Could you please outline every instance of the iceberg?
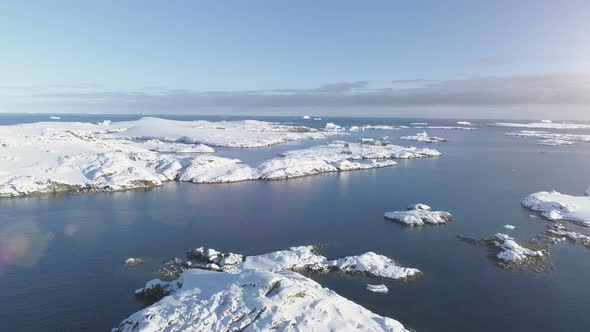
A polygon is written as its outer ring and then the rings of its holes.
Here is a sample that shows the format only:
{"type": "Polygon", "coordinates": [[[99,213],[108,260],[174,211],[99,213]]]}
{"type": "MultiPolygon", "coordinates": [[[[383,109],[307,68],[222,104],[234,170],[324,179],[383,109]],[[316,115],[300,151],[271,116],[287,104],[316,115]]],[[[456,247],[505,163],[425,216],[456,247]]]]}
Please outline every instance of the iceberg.
{"type": "Polygon", "coordinates": [[[432,211],[432,208],[428,205],[419,203],[408,207],[406,211],[400,211],[386,212],[384,215],[385,218],[397,221],[408,226],[424,226],[426,223],[435,225],[444,224],[453,219],[453,215],[448,212],[442,211],[432,211]]]}

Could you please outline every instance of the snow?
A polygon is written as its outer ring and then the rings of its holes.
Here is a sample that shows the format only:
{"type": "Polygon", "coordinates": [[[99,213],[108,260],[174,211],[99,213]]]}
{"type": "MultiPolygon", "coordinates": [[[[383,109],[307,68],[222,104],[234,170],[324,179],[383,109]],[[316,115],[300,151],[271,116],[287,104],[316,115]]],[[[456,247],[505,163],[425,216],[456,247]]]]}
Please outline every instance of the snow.
{"type": "Polygon", "coordinates": [[[550,192],[542,191],[527,196],[522,202],[523,206],[535,211],[539,211],[546,218],[554,221],[563,220],[571,221],[582,224],[586,226],[590,226],[590,196],[573,196],[564,194],[554,191],[550,192]]]}
{"type": "Polygon", "coordinates": [[[181,288],[158,302],[126,318],[114,331],[243,331],[262,331],[283,330],[306,331],[407,331],[402,324],[390,318],[379,316],[309,279],[294,272],[286,271],[274,272],[259,270],[249,270],[236,274],[189,269],[183,272],[181,288]]]}
{"type": "Polygon", "coordinates": [[[217,147],[252,148],[268,146],[293,141],[305,139],[325,139],[329,134],[320,132],[312,128],[283,125],[270,122],[252,120],[211,122],[207,121],[181,121],[147,117],[136,121],[122,122],[117,122],[107,126],[112,132],[105,137],[139,140],[145,140],[154,139],[167,142],[180,142],[194,144],[199,143],[217,147]]]}
{"type": "Polygon", "coordinates": [[[501,122],[491,123],[490,125],[494,126],[505,127],[523,128],[536,129],[590,129],[590,124],[568,123],[556,123],[549,121],[543,121],[541,122],[525,123],[521,123],[501,122]]]}
{"type": "Polygon", "coordinates": [[[383,284],[375,285],[371,284],[367,284],[366,288],[367,290],[372,292],[381,293],[385,294],[388,293],[388,288],[383,284]]]}
{"type": "Polygon", "coordinates": [[[334,142],[327,145],[321,145],[299,150],[294,150],[283,153],[281,158],[276,158],[263,162],[258,168],[258,175],[260,179],[269,180],[274,180],[313,175],[323,173],[367,169],[393,166],[397,163],[390,159],[404,159],[415,158],[436,157],[441,155],[438,151],[430,149],[407,148],[395,145],[373,145],[354,143],[334,142]]]}
{"type": "Polygon", "coordinates": [[[511,230],[515,229],[515,226],[507,224],[508,225],[504,225],[504,228],[511,230]]]}
{"type": "Polygon", "coordinates": [[[143,259],[139,258],[129,258],[124,261],[123,265],[128,266],[133,266],[138,265],[144,263],[143,259]]]}
{"type": "Polygon", "coordinates": [[[547,233],[557,237],[570,239],[570,241],[582,243],[590,245],[590,237],[580,233],[573,231],[569,230],[562,225],[558,224],[559,225],[553,225],[548,228],[547,233]]]}
{"type": "Polygon", "coordinates": [[[502,251],[497,254],[497,258],[503,261],[508,262],[514,262],[521,261],[530,257],[543,257],[543,252],[539,251],[534,251],[521,246],[511,237],[505,234],[501,233],[496,233],[494,236],[495,239],[494,244],[502,251]]]}
{"type": "Polygon", "coordinates": [[[545,145],[555,146],[562,145],[571,145],[577,142],[581,142],[590,143],[590,135],[576,134],[565,134],[553,133],[544,131],[526,130],[520,131],[507,133],[507,135],[521,137],[527,137],[538,138],[539,140],[538,144],[545,145]]]}
{"type": "Polygon", "coordinates": [[[414,136],[404,136],[400,137],[400,139],[420,142],[433,143],[446,142],[447,140],[443,138],[434,136],[430,137],[426,132],[421,132],[423,133],[419,133],[414,136]]]}
{"type": "MultiPolygon", "coordinates": [[[[158,279],[148,282],[145,287],[136,291],[139,296],[159,291],[169,295],[152,305],[131,315],[122,322],[114,331],[220,331],[240,331],[246,329],[250,331],[265,331],[283,329],[299,331],[407,331],[401,324],[393,319],[379,316],[294,271],[305,269],[351,273],[361,273],[371,276],[393,279],[401,279],[420,274],[417,269],[403,268],[387,257],[371,253],[334,260],[329,260],[315,253],[313,246],[301,246],[271,253],[247,257],[241,266],[224,272],[222,264],[221,272],[198,269],[185,269],[179,279],[171,282],[164,282],[158,279]]],[[[195,258],[221,262],[220,256],[229,257],[213,249],[200,248],[191,253],[195,258]]],[[[387,288],[383,285],[367,285],[373,291],[386,292],[387,288]]]]}
{"type": "Polygon", "coordinates": [[[112,191],[159,186],[168,181],[182,181],[198,183],[215,183],[251,180],[274,180],[332,172],[370,169],[397,165],[394,159],[436,157],[441,155],[437,150],[392,145],[372,140],[372,145],[364,144],[339,142],[286,152],[276,158],[264,161],[257,166],[246,165],[239,160],[213,155],[215,150],[202,142],[207,142],[214,146],[255,147],[281,143],[291,140],[325,137],[331,133],[317,131],[304,127],[293,127],[258,121],[209,122],[205,121],[176,121],[153,118],[145,118],[135,121],[97,124],[70,122],[47,122],[6,126],[0,126],[0,197],[12,197],[44,193],[91,191],[112,191]]]}
{"type": "Polygon", "coordinates": [[[407,211],[400,211],[386,212],[384,215],[385,218],[397,221],[408,226],[422,226],[427,223],[432,224],[444,224],[453,219],[453,216],[449,212],[441,211],[432,211],[431,207],[425,204],[419,203],[408,207],[407,211]]]}
{"type": "Polygon", "coordinates": [[[236,182],[248,180],[252,180],[257,178],[257,174],[255,169],[242,163],[239,159],[233,159],[209,155],[201,155],[193,159],[179,174],[179,181],[198,183],[217,183],[236,182]]]}
{"type": "Polygon", "coordinates": [[[478,129],[473,127],[457,126],[415,126],[412,128],[419,129],[432,129],[459,130],[474,130],[478,129]]]}
{"type": "Polygon", "coordinates": [[[326,131],[344,131],[347,129],[344,127],[340,126],[330,122],[328,123],[326,123],[325,128],[326,131]]]}
{"type": "Polygon", "coordinates": [[[299,247],[293,247],[288,250],[284,250],[271,253],[247,257],[243,265],[243,269],[260,269],[269,271],[292,270],[302,270],[323,271],[327,270],[338,271],[351,274],[363,274],[374,277],[395,280],[402,280],[415,277],[421,273],[418,269],[401,267],[396,262],[389,258],[372,252],[368,252],[358,256],[350,256],[334,260],[328,260],[326,257],[316,254],[314,246],[301,246],[299,247]]]}

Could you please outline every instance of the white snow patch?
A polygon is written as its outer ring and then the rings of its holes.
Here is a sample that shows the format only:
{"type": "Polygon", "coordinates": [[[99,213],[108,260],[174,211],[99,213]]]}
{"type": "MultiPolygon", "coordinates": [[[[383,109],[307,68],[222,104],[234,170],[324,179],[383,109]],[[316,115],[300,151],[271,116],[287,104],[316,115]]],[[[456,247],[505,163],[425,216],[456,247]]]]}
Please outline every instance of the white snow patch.
{"type": "Polygon", "coordinates": [[[494,236],[495,239],[494,244],[501,249],[501,252],[497,254],[497,258],[504,261],[509,262],[514,262],[523,260],[529,257],[542,257],[544,252],[538,251],[534,251],[521,246],[511,237],[505,234],[501,233],[496,233],[494,236]]]}
{"type": "Polygon", "coordinates": [[[549,192],[543,191],[529,195],[522,201],[522,205],[535,211],[539,211],[545,218],[556,221],[559,220],[567,220],[579,223],[590,227],[590,196],[574,196],[563,194],[555,191],[549,192]]]}
{"type": "Polygon", "coordinates": [[[248,270],[238,274],[189,269],[183,272],[178,290],[154,304],[126,318],[114,331],[243,331],[299,330],[304,331],[408,331],[398,321],[375,314],[353,302],[348,300],[310,279],[291,271],[272,272],[261,270],[248,270]]]}
{"type": "Polygon", "coordinates": [[[576,134],[565,134],[553,133],[544,131],[526,130],[515,132],[510,132],[506,135],[521,137],[530,137],[539,139],[538,144],[543,145],[557,146],[560,145],[571,145],[577,142],[581,142],[590,143],[590,135],[576,134]]]}
{"type": "Polygon", "coordinates": [[[344,131],[347,129],[344,127],[340,126],[330,122],[328,123],[326,123],[325,128],[326,131],[344,131]]]}
{"type": "MultiPolygon", "coordinates": [[[[185,269],[178,281],[164,282],[158,279],[148,282],[144,288],[136,290],[136,294],[143,294],[158,289],[170,294],[154,304],[126,318],[114,331],[143,331],[194,330],[227,331],[242,330],[247,327],[249,331],[266,331],[279,329],[283,327],[295,330],[318,331],[407,331],[400,323],[392,319],[379,316],[325,288],[310,279],[290,270],[304,269],[323,270],[338,270],[348,273],[359,273],[391,279],[401,279],[419,274],[420,270],[401,267],[389,258],[371,252],[358,256],[352,256],[332,261],[316,254],[311,246],[303,246],[247,258],[240,267],[241,257],[230,270],[225,270],[222,264],[220,269],[227,272],[216,272],[199,269],[185,269]]],[[[209,261],[223,262],[219,257],[224,255],[213,249],[198,248],[194,254],[209,261]]],[[[385,285],[371,285],[373,290],[383,292],[385,285]]]]}
{"type": "Polygon", "coordinates": [[[590,124],[568,123],[541,122],[525,123],[496,122],[489,124],[493,126],[508,127],[523,128],[538,129],[590,129],[590,124]]]}
{"type": "Polygon", "coordinates": [[[434,136],[430,136],[425,132],[421,132],[423,133],[419,133],[414,136],[404,136],[400,137],[400,139],[420,142],[433,143],[446,142],[447,140],[443,138],[434,136]]]}
{"type": "Polygon", "coordinates": [[[375,285],[371,284],[367,284],[366,288],[367,290],[372,292],[381,293],[385,294],[388,293],[388,288],[383,284],[375,285]]]}
{"type": "Polygon", "coordinates": [[[448,212],[442,211],[432,211],[431,207],[425,204],[419,203],[408,207],[407,211],[400,211],[386,212],[384,215],[385,218],[395,220],[409,226],[422,226],[426,223],[433,224],[444,224],[453,219],[453,215],[448,212]]]}

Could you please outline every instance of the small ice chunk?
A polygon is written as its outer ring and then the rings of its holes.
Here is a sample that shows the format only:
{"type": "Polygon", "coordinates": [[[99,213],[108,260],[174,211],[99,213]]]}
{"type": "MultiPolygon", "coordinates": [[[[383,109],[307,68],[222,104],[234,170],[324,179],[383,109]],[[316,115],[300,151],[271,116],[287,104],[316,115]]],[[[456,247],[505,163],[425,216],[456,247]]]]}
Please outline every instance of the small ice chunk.
{"type": "Polygon", "coordinates": [[[507,224],[508,225],[504,225],[504,228],[511,230],[515,229],[515,226],[507,224]]]}
{"type": "Polygon", "coordinates": [[[472,123],[468,121],[458,121],[457,124],[460,125],[465,125],[469,126],[473,124],[472,123]]]}
{"type": "Polygon", "coordinates": [[[371,284],[367,284],[366,288],[367,290],[372,292],[381,293],[385,294],[388,293],[388,288],[383,284],[375,285],[371,284]]]}
{"type": "Polygon", "coordinates": [[[344,131],[346,128],[335,124],[330,122],[325,124],[325,130],[330,131],[344,131]]]}
{"type": "Polygon", "coordinates": [[[50,116],[49,118],[54,120],[58,120],[62,118],[58,116],[50,116]]]}

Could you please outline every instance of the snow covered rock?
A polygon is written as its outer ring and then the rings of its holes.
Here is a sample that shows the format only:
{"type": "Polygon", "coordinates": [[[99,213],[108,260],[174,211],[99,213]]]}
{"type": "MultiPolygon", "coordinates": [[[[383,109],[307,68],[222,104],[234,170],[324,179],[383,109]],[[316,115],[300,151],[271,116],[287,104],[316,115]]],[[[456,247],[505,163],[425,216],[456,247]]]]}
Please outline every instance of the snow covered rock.
{"type": "Polygon", "coordinates": [[[330,122],[328,123],[326,123],[325,128],[326,131],[344,131],[347,129],[344,127],[340,126],[330,122]]]}
{"type": "Polygon", "coordinates": [[[547,235],[560,240],[566,239],[574,243],[580,244],[590,249],[590,236],[585,235],[578,232],[573,231],[560,224],[555,225],[548,225],[546,233],[547,235]]]}
{"type": "Polygon", "coordinates": [[[522,202],[523,206],[532,210],[541,212],[544,217],[553,221],[564,220],[572,221],[586,226],[590,226],[590,196],[571,196],[554,191],[550,192],[542,191],[527,196],[522,202]]]}
{"type": "Polygon", "coordinates": [[[574,144],[578,142],[590,143],[590,135],[576,134],[565,134],[553,133],[544,131],[526,130],[515,132],[510,132],[506,135],[521,137],[530,137],[539,139],[538,144],[543,145],[555,146],[564,145],[570,145],[574,144]]]}
{"type": "Polygon", "coordinates": [[[540,129],[590,129],[590,124],[568,123],[556,123],[549,121],[541,121],[543,122],[523,123],[519,123],[501,122],[491,123],[490,125],[494,126],[507,127],[523,128],[540,129]]]}
{"type": "Polygon", "coordinates": [[[147,140],[154,139],[167,142],[180,142],[194,144],[203,144],[211,146],[224,147],[254,148],[268,146],[303,139],[324,139],[328,134],[306,127],[291,126],[268,122],[252,120],[211,122],[207,121],[179,121],[147,117],[136,121],[120,122],[114,123],[109,126],[112,132],[106,137],[120,138],[136,140],[147,140]]]}
{"type": "Polygon", "coordinates": [[[256,179],[256,171],[249,166],[242,164],[241,160],[208,155],[201,155],[193,159],[184,169],[179,176],[179,181],[199,183],[212,183],[235,182],[256,179]]]}
{"type": "Polygon", "coordinates": [[[371,284],[367,284],[366,288],[367,290],[372,292],[381,293],[385,294],[388,293],[388,289],[384,284],[376,285],[371,284]]]}
{"type": "MultiPolygon", "coordinates": [[[[245,329],[253,331],[266,331],[280,329],[299,331],[407,331],[400,323],[392,319],[379,316],[321,286],[314,281],[295,272],[299,270],[340,271],[347,273],[361,273],[376,277],[400,280],[419,275],[420,270],[401,267],[389,258],[371,252],[358,256],[352,256],[331,261],[316,253],[313,246],[301,246],[271,253],[248,257],[242,262],[242,256],[238,255],[231,269],[224,270],[228,265],[227,259],[236,254],[225,254],[213,249],[199,248],[186,254],[192,259],[220,263],[219,272],[210,265],[200,269],[186,268],[176,281],[166,282],[156,279],[148,282],[145,287],[137,290],[136,295],[150,299],[161,298],[158,302],[126,318],[114,331],[169,331],[173,330],[194,331],[240,331],[245,329]]],[[[370,285],[371,291],[386,292],[387,288],[383,285],[370,285]]]]}
{"type": "Polygon", "coordinates": [[[494,244],[501,250],[496,257],[501,260],[507,262],[516,262],[524,260],[528,258],[535,257],[543,257],[543,252],[531,250],[520,245],[511,237],[505,234],[501,233],[496,233],[494,236],[495,239],[494,244]]]}
{"type": "Polygon", "coordinates": [[[407,211],[400,211],[386,212],[384,215],[385,218],[395,220],[407,226],[422,226],[426,224],[444,224],[453,219],[453,215],[448,212],[442,211],[432,211],[430,206],[423,204],[416,204],[408,207],[407,211]]]}
{"type": "Polygon", "coordinates": [[[441,155],[437,150],[428,149],[406,148],[394,145],[375,145],[339,142],[334,142],[328,145],[315,146],[307,149],[288,151],[282,154],[283,157],[269,160],[261,164],[257,170],[260,179],[273,180],[305,176],[329,172],[358,170],[393,166],[397,164],[392,159],[400,159],[434,157],[441,155]]]}
{"type": "Polygon", "coordinates": [[[287,330],[305,331],[407,331],[402,324],[390,318],[379,316],[327,289],[310,279],[291,271],[274,272],[261,270],[249,270],[236,274],[189,269],[183,272],[181,286],[177,291],[154,304],[126,318],[114,331],[120,332],[127,331],[255,331],[287,330]]]}
{"type": "Polygon", "coordinates": [[[443,138],[434,136],[430,137],[426,132],[422,132],[417,134],[413,136],[404,136],[400,137],[400,139],[420,142],[433,143],[446,142],[447,140],[443,138]]]}
{"type": "Polygon", "coordinates": [[[127,258],[123,264],[123,265],[129,267],[137,265],[144,263],[143,259],[139,258],[127,258]]]}

